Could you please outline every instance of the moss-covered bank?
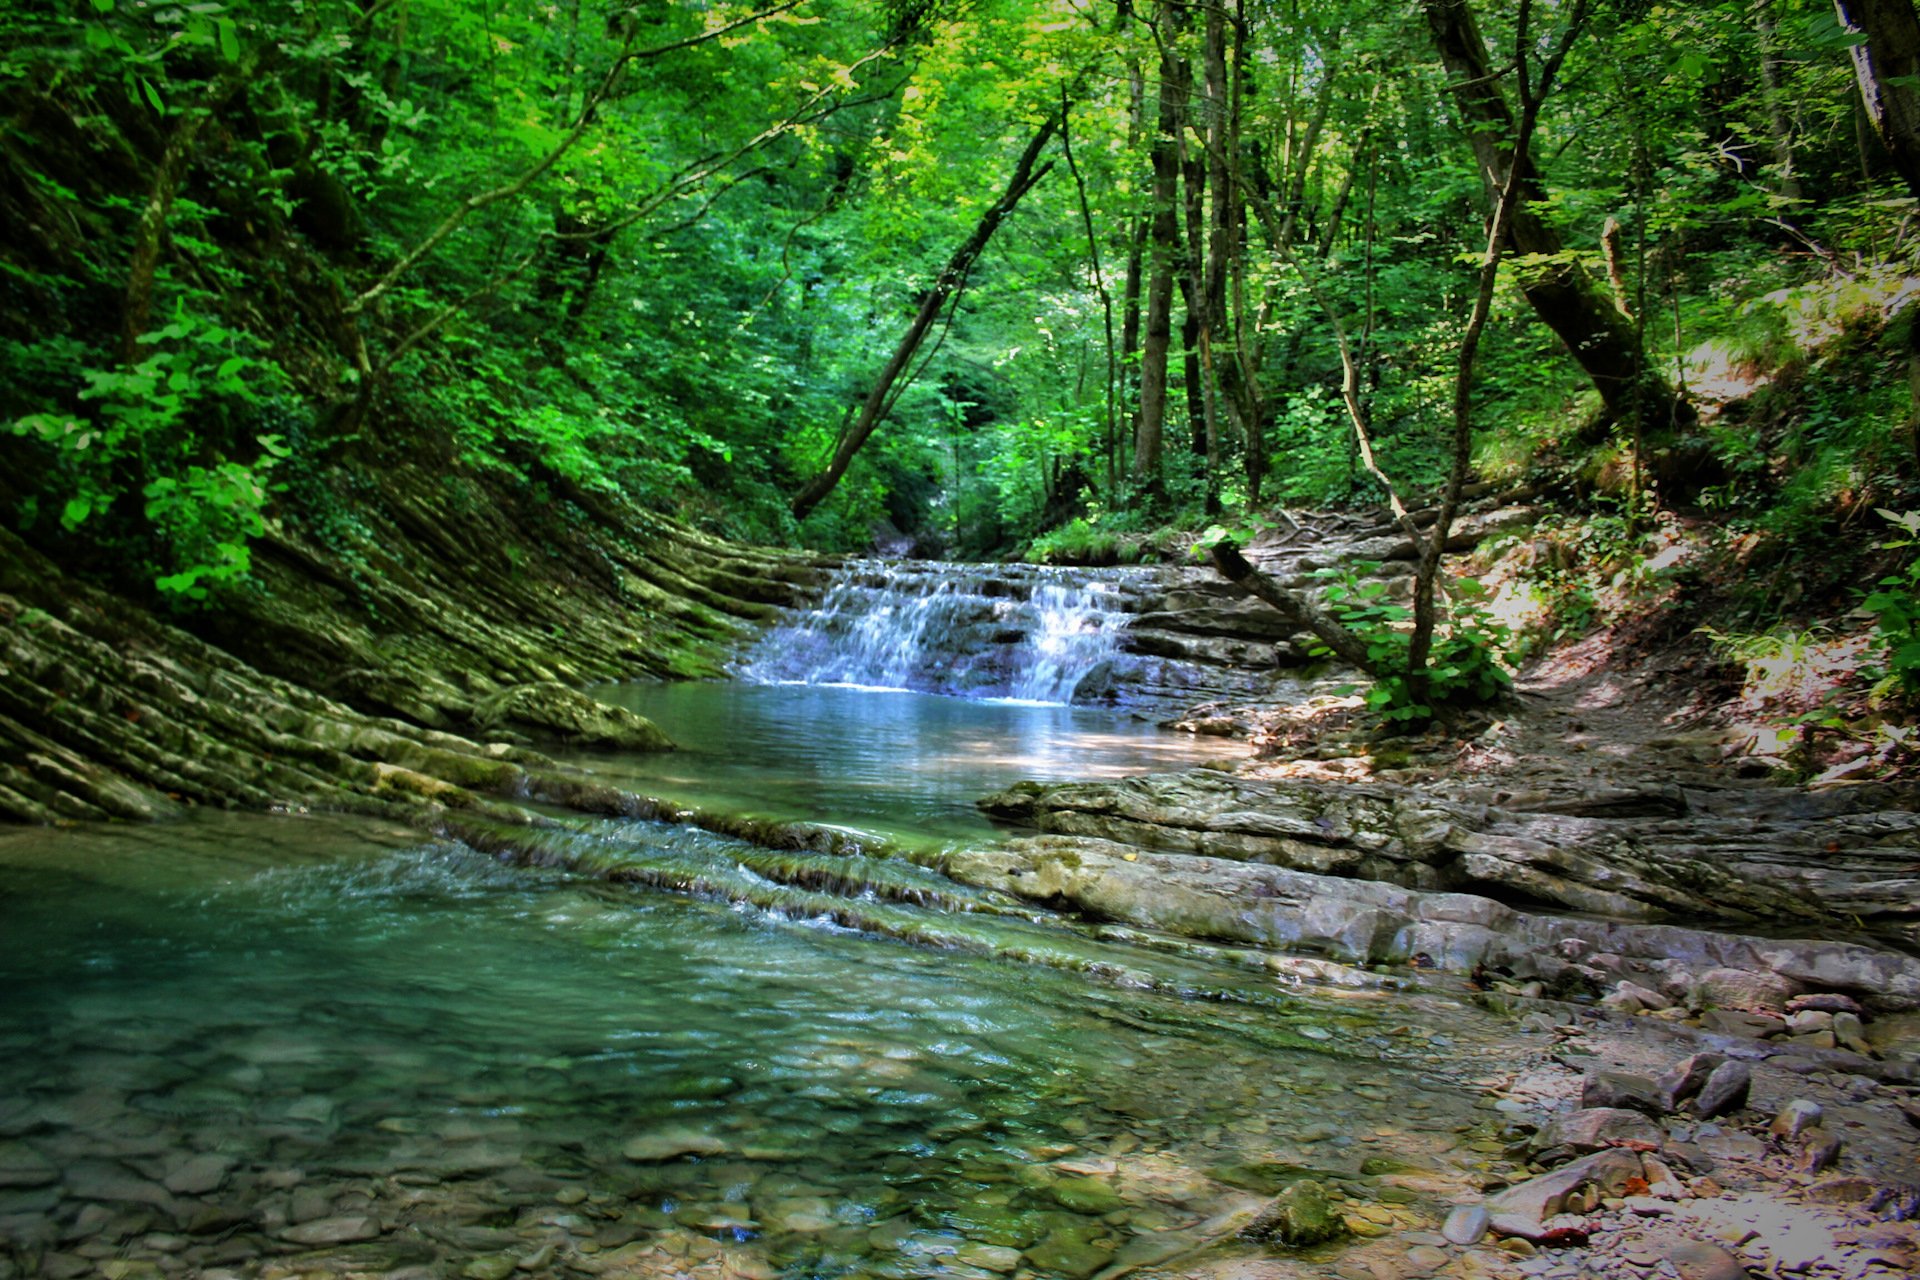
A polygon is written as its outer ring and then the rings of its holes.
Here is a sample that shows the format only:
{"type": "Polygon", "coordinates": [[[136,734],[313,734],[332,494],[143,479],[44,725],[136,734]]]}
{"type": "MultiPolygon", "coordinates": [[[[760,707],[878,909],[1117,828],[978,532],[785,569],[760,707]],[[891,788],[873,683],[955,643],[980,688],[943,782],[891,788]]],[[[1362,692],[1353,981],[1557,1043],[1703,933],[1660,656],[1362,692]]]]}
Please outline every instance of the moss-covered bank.
{"type": "MultiPolygon", "coordinates": [[[[533,749],[536,740],[573,740],[638,749],[667,745],[638,720],[572,692],[587,681],[717,674],[724,651],[819,571],[806,557],[731,546],[649,513],[605,503],[533,502],[471,477],[401,469],[362,480],[356,514],[363,531],[349,546],[328,546],[283,526],[255,546],[255,580],[211,610],[168,616],[77,575],[9,531],[0,536],[0,816],[25,822],[159,817],[180,806],[329,806],[411,812],[490,806],[481,797],[567,799],[575,789],[590,789],[533,749]]],[[[610,807],[580,794],[583,808],[610,807]]]]}

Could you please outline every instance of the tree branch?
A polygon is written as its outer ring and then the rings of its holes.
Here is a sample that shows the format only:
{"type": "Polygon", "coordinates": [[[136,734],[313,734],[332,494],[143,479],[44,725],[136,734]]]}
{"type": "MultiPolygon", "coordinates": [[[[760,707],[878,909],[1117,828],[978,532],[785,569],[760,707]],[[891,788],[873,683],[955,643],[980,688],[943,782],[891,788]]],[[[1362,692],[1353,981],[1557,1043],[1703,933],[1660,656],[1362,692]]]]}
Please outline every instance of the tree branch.
{"type": "Polygon", "coordinates": [[[625,37],[621,50],[593,93],[588,96],[569,131],[542,157],[512,181],[468,197],[461,201],[424,239],[393,265],[381,278],[347,304],[346,313],[354,317],[387,293],[402,277],[449,238],[473,213],[518,195],[561,160],[591,128],[598,108],[610,97],[625,69],[633,62],[650,59],[716,39],[735,30],[797,7],[805,0],[785,0],[781,3],[686,39],[643,50],[632,49],[632,32],[625,37]]]}

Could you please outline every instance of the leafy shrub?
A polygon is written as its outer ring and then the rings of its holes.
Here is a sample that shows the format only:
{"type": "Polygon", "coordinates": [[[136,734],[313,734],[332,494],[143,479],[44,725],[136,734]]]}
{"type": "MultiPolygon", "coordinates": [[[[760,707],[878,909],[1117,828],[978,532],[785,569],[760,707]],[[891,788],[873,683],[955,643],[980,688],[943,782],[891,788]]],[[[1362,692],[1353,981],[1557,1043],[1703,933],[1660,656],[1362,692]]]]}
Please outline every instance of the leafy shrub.
{"type": "MultiPolygon", "coordinates": [[[[1895,694],[1909,702],[1920,696],[1920,554],[1910,554],[1904,567],[1879,579],[1878,589],[1867,595],[1861,608],[1875,619],[1876,645],[1884,663],[1884,674],[1874,692],[1880,696],[1895,694]]],[[[1880,508],[1879,514],[1900,530],[1880,545],[1887,550],[1908,550],[1920,546],[1920,511],[1895,512],[1880,508]]]]}
{"type": "Polygon", "coordinates": [[[1102,528],[1083,517],[1076,517],[1065,525],[1036,537],[1030,545],[1025,558],[1030,562],[1045,564],[1108,565],[1127,562],[1137,556],[1137,544],[1120,539],[1113,531],[1102,528]]]}
{"type": "Polygon", "coordinates": [[[1318,570],[1316,576],[1327,580],[1322,593],[1331,612],[1367,646],[1370,664],[1379,672],[1366,696],[1367,705],[1391,722],[1431,719],[1436,705],[1473,705],[1493,701],[1512,686],[1508,665],[1520,646],[1512,629],[1493,616],[1487,605],[1488,592],[1475,578],[1455,578],[1443,584],[1450,598],[1445,619],[1435,629],[1426,674],[1425,700],[1420,699],[1407,673],[1412,610],[1387,599],[1388,583],[1369,576],[1381,568],[1377,562],[1356,562],[1343,567],[1318,570]]]}
{"type": "MultiPolygon", "coordinates": [[[[24,510],[29,521],[37,516],[40,497],[54,500],[61,526],[70,532],[99,524],[124,499],[138,494],[145,524],[123,515],[122,526],[140,529],[134,540],[146,543],[156,588],[176,600],[204,601],[211,585],[236,583],[251,571],[249,541],[263,533],[273,470],[291,452],[279,434],[252,435],[252,461],[227,457],[222,441],[242,438],[286,380],[278,367],[251,354],[258,344],[249,336],[188,312],[182,302],[168,324],[138,339],[151,354],[130,367],[81,369],[80,413],[46,412],[26,415],[4,426],[11,434],[39,441],[52,456],[41,490],[24,510]]],[[[95,530],[106,545],[117,539],[95,530]]]]}

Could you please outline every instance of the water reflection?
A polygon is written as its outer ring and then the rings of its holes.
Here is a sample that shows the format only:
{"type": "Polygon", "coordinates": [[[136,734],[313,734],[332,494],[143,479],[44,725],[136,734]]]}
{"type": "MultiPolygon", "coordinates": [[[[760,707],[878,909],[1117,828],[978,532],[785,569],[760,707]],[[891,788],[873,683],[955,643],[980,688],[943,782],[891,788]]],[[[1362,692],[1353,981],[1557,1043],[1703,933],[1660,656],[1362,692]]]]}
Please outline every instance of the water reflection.
{"type": "Polygon", "coordinates": [[[605,686],[593,695],[651,718],[680,745],[675,754],[592,758],[590,766],[641,791],[695,805],[741,808],[777,817],[846,823],[897,833],[951,838],[976,837],[992,829],[973,807],[978,797],[1022,779],[1093,779],[1191,767],[1205,760],[1242,757],[1245,744],[1168,733],[1121,713],[1063,706],[965,700],[917,693],[828,686],[763,686],[719,683],[605,686]]]}

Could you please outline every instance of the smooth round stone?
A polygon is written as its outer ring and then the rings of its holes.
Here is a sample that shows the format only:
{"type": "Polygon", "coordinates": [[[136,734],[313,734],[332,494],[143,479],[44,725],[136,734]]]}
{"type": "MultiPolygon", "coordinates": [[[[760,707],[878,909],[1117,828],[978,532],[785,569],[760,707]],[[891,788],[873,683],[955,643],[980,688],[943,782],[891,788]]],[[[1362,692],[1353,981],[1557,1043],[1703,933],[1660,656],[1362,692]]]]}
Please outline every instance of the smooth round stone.
{"type": "Polygon", "coordinates": [[[1003,1273],[1011,1272],[1019,1266],[1022,1255],[1020,1250],[1009,1247],[993,1245],[977,1241],[969,1241],[960,1247],[955,1256],[961,1262],[990,1272],[1003,1273]]]}
{"type": "Polygon", "coordinates": [[[1462,1246],[1474,1245],[1485,1235],[1489,1226],[1489,1213],[1482,1205],[1462,1205],[1456,1207],[1450,1212],[1441,1229],[1441,1234],[1451,1243],[1462,1246]]]}
{"type": "Polygon", "coordinates": [[[1666,1246],[1666,1255],[1678,1271],[1682,1280],[1746,1280],[1747,1271],[1734,1256],[1718,1246],[1690,1239],[1677,1239],[1666,1246]]]}

